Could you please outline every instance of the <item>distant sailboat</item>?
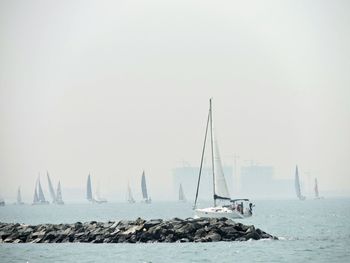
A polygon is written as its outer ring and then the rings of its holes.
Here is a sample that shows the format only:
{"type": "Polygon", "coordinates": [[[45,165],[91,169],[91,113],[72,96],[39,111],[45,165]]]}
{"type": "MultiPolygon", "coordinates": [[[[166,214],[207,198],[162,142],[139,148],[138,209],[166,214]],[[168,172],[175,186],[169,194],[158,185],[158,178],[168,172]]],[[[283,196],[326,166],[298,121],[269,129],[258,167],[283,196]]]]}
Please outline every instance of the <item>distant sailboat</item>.
{"type": "Polygon", "coordinates": [[[87,181],[87,192],[86,196],[88,201],[92,202],[93,201],[92,192],[91,177],[89,173],[87,181]]]}
{"type": "Polygon", "coordinates": [[[317,178],[315,178],[315,184],[314,188],[315,194],[315,198],[318,199],[319,197],[318,185],[317,178]]]}
{"type": "Polygon", "coordinates": [[[35,205],[39,204],[39,202],[40,204],[38,195],[37,190],[37,182],[36,182],[34,191],[33,202],[32,204],[35,205]]]}
{"type": "Polygon", "coordinates": [[[135,201],[133,197],[129,183],[128,182],[127,188],[128,202],[131,203],[135,203],[135,201]]]}
{"type": "Polygon", "coordinates": [[[148,196],[146,182],[145,173],[143,170],[141,181],[141,186],[143,199],[142,201],[146,203],[151,203],[151,198],[149,197],[148,196]]]}
{"type": "Polygon", "coordinates": [[[295,179],[295,188],[296,194],[299,200],[304,200],[307,198],[301,194],[301,189],[299,175],[298,170],[298,166],[296,166],[295,179]]]}
{"type": "Polygon", "coordinates": [[[182,186],[182,184],[180,184],[179,189],[179,201],[183,202],[187,201],[186,200],[182,186]]]}
{"type": "Polygon", "coordinates": [[[107,201],[107,200],[103,198],[100,197],[99,188],[98,186],[98,188],[93,198],[92,189],[91,177],[89,173],[88,177],[87,182],[87,200],[93,203],[99,203],[97,204],[106,203],[107,201]]]}
{"type": "Polygon", "coordinates": [[[57,203],[57,199],[52,183],[48,172],[47,171],[47,176],[49,188],[50,194],[52,199],[52,203],[57,203]]]}
{"type": "Polygon", "coordinates": [[[63,199],[62,198],[62,194],[60,180],[58,183],[57,189],[56,200],[56,204],[63,205],[64,203],[63,199]]]}
{"type": "Polygon", "coordinates": [[[324,197],[319,196],[318,183],[318,181],[316,177],[315,179],[315,183],[314,187],[315,195],[315,199],[323,199],[324,197]]]}
{"type": "Polygon", "coordinates": [[[102,203],[106,203],[107,201],[108,200],[102,197],[101,196],[100,191],[100,187],[99,183],[98,183],[94,198],[94,200],[95,202],[100,204],[102,203]]]}
{"type": "Polygon", "coordinates": [[[17,200],[16,204],[19,205],[23,205],[24,203],[22,201],[21,192],[20,187],[18,187],[17,196],[17,200]]]}
{"type": "Polygon", "coordinates": [[[0,206],[5,206],[5,201],[0,195],[0,206]]]}
{"type": "Polygon", "coordinates": [[[34,193],[33,205],[36,205],[49,204],[48,200],[47,202],[46,200],[41,186],[40,179],[40,174],[37,180],[34,193]]]}

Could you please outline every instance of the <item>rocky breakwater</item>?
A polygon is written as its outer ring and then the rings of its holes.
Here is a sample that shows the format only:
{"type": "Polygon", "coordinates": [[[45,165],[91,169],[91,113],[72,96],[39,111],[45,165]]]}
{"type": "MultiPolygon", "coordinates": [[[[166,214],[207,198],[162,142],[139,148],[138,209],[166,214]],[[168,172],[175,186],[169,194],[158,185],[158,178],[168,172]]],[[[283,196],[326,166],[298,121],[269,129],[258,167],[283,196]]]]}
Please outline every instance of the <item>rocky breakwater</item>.
{"type": "Polygon", "coordinates": [[[31,225],[7,223],[0,223],[0,243],[52,243],[75,242],[100,243],[130,243],[177,242],[203,242],[226,241],[245,241],[251,239],[257,240],[262,239],[277,239],[277,238],[251,225],[245,225],[223,218],[215,219],[217,218],[182,219],[176,218],[169,220],[154,219],[149,221],[140,218],[130,221],[123,220],[118,222],[111,222],[103,223],[94,221],[83,223],[79,222],[72,224],[49,224],[31,225]]]}

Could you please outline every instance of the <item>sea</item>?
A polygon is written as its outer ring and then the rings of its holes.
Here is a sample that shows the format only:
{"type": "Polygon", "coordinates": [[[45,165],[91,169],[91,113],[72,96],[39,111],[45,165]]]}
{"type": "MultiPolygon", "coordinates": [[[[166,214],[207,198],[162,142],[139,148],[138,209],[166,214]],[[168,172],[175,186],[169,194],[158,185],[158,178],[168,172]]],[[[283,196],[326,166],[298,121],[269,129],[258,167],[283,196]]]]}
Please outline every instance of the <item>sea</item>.
{"type": "MultiPolygon", "coordinates": [[[[303,201],[295,200],[255,200],[254,215],[250,218],[239,221],[245,224],[252,225],[280,238],[277,240],[264,240],[240,242],[190,243],[117,244],[97,244],[75,243],[47,244],[0,244],[0,262],[129,262],[263,262],[350,262],[350,198],[326,198],[317,200],[311,199],[303,201]]],[[[30,224],[51,223],[68,223],[92,221],[115,221],[125,219],[135,219],[139,217],[147,219],[170,219],[175,217],[186,218],[193,216],[192,203],[188,202],[155,202],[151,204],[137,203],[133,204],[123,203],[88,204],[44,205],[40,206],[24,205],[20,206],[9,204],[0,208],[0,222],[14,222],[30,224]]],[[[201,201],[200,206],[205,207],[212,203],[201,201]]]]}

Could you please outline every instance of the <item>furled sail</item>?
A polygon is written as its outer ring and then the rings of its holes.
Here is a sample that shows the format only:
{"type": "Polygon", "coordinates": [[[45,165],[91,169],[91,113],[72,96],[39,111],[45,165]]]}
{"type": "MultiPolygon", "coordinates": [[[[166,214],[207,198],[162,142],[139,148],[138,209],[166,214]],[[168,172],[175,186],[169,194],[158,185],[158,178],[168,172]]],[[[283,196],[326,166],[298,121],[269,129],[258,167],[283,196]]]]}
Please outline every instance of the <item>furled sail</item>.
{"type": "Polygon", "coordinates": [[[144,170],[142,174],[141,185],[143,199],[148,200],[148,196],[146,184],[145,174],[144,170]]]}
{"type": "Polygon", "coordinates": [[[53,203],[56,203],[57,199],[52,183],[48,172],[47,171],[47,176],[49,188],[50,193],[52,200],[53,203]]]}
{"type": "Polygon", "coordinates": [[[92,193],[92,189],[91,182],[90,174],[88,175],[87,184],[87,200],[89,201],[93,201],[92,193]]]}

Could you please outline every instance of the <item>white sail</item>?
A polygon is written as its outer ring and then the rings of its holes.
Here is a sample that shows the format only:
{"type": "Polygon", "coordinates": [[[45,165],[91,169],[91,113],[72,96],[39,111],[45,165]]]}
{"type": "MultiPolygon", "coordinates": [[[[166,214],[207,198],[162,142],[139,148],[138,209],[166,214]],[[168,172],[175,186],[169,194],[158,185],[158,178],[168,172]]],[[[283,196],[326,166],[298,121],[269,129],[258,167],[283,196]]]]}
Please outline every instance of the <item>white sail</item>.
{"type": "Polygon", "coordinates": [[[35,204],[39,203],[39,199],[37,191],[38,181],[36,181],[34,193],[33,200],[33,204],[35,204]]]}
{"type": "Polygon", "coordinates": [[[295,189],[297,197],[301,200],[305,200],[305,196],[302,195],[301,192],[300,180],[298,170],[298,166],[296,166],[295,179],[295,189]]]}
{"type": "Polygon", "coordinates": [[[102,197],[101,198],[100,189],[100,183],[98,182],[94,197],[94,202],[99,203],[106,203],[107,201],[107,199],[106,199],[102,197]]]}
{"type": "Polygon", "coordinates": [[[148,198],[147,188],[146,183],[145,173],[144,170],[142,174],[141,185],[143,199],[147,200],[148,198]]]}
{"type": "Polygon", "coordinates": [[[38,179],[38,195],[39,201],[45,203],[46,201],[41,185],[40,180],[40,176],[38,179]]]}
{"type": "Polygon", "coordinates": [[[52,200],[53,203],[56,203],[57,199],[56,194],[53,187],[50,177],[48,172],[47,171],[47,176],[49,188],[50,193],[52,200]]]}
{"type": "Polygon", "coordinates": [[[145,173],[143,170],[141,181],[141,188],[142,192],[143,200],[145,203],[151,203],[151,199],[148,195],[146,183],[145,173]]]}
{"type": "Polygon", "coordinates": [[[212,119],[211,117],[211,122],[212,128],[211,133],[212,131],[213,145],[214,149],[213,150],[214,171],[215,189],[214,198],[221,199],[230,199],[230,197],[227,185],[224,174],[220,155],[218,142],[214,132],[214,124],[212,119]]]}
{"type": "Polygon", "coordinates": [[[88,201],[93,201],[92,192],[91,177],[89,173],[87,181],[87,192],[86,196],[88,201]]]}

